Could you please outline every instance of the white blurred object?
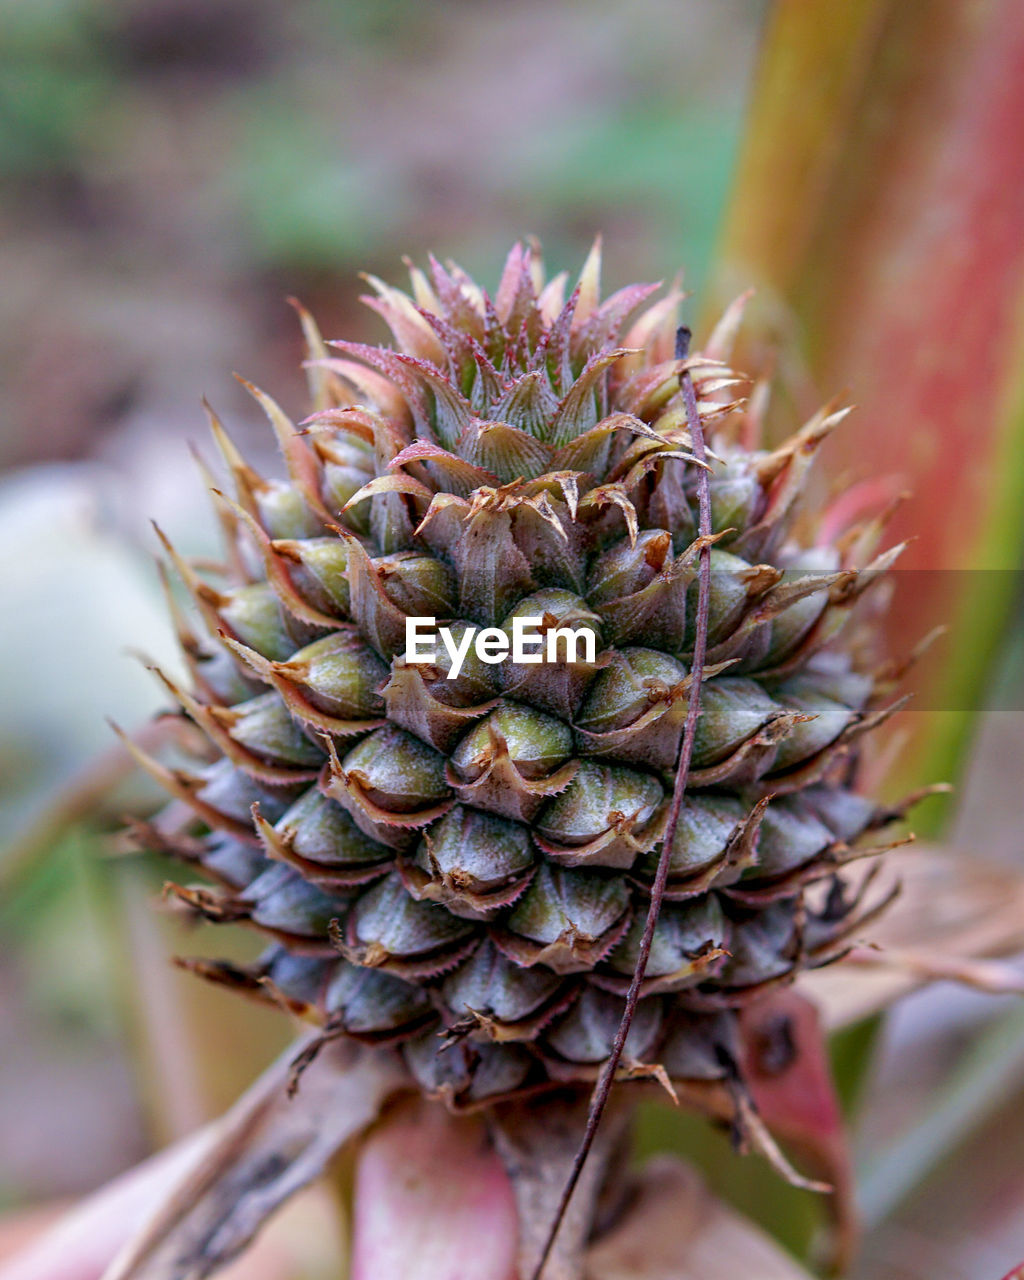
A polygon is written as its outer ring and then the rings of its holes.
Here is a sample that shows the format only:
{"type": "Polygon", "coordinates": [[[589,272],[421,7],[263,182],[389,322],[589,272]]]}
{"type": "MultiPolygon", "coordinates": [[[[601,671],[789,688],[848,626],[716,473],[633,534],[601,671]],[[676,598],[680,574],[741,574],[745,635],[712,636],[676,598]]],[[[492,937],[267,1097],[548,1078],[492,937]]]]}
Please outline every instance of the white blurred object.
{"type": "Polygon", "coordinates": [[[50,792],[112,740],[105,716],[133,728],[166,702],[165,696],[129,650],[145,652],[172,673],[181,674],[181,662],[153,572],[143,553],[116,532],[116,509],[132,503],[115,478],[94,465],[47,465],[14,473],[0,483],[0,779],[0,793],[5,797],[4,833],[41,808],[50,792]]]}

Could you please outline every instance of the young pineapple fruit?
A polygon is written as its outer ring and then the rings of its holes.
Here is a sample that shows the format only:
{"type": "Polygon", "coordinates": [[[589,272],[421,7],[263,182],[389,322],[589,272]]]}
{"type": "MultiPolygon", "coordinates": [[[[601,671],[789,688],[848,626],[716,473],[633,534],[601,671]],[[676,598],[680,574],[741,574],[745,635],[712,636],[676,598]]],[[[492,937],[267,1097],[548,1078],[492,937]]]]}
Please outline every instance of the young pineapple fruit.
{"type": "Polygon", "coordinates": [[[779,449],[759,448],[757,410],[727,400],[738,380],[720,359],[736,316],[724,320],[703,354],[673,358],[678,293],[650,304],[657,286],[633,285],[600,302],[596,249],[567,301],[564,274],[546,282],[537,250],[514,246],[493,298],[454,264],[411,271],[411,297],[374,279],[372,305],[392,329],[392,347],[337,342],[332,356],[304,313],[314,411],[298,432],[272,399],[250,387],[279,436],[289,478],[265,481],[242,460],[215,419],[212,426],[237,492],[217,500],[230,545],[224,575],[202,577],[168,548],[209,633],[200,641],[179,623],[194,684],[170,690],[209,739],[209,760],[186,772],[147,762],[177,799],[141,836],[194,862],[219,888],[174,887],[188,907],[213,921],[243,922],[266,934],[270,947],[254,968],[194,962],[203,975],[278,1002],[322,1025],[324,1033],[394,1046],[423,1090],[463,1109],[549,1085],[593,1080],[610,1051],[637,956],[668,813],[690,689],[698,563],[696,464],[679,386],[683,369],[693,380],[709,445],[713,546],[707,655],[691,771],[669,864],[668,886],[620,1073],[711,1081],[735,1071],[735,1010],[805,968],[835,959],[871,910],[844,864],[865,856],[864,836],[898,817],[856,791],[859,739],[887,714],[870,646],[850,623],[859,594],[887,568],[891,554],[867,564],[881,521],[847,529],[839,516],[798,510],[813,455],[843,413],[823,411],[779,449]],[[471,645],[458,673],[442,643],[431,661],[406,661],[407,617],[434,617],[454,635],[531,618],[536,635],[585,626],[597,637],[594,654],[539,647],[542,662],[487,662],[471,645]]]}

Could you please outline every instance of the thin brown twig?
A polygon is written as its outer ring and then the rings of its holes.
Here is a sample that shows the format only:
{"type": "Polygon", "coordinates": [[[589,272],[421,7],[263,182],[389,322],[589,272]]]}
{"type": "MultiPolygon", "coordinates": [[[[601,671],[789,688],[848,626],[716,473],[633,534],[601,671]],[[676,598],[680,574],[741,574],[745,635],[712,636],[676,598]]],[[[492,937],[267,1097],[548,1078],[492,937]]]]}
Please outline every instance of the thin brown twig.
{"type": "MultiPolygon", "coordinates": [[[[666,886],[672,850],[688,778],[700,706],[700,695],[707,644],[709,608],[711,511],[708,471],[702,466],[697,469],[698,536],[704,540],[699,550],[697,607],[689,702],[677,764],[677,773],[644,930],[623,1013],[611,1051],[594,1086],[585,1131],[534,1272],[531,1280],[540,1280],[605,1111],[637,1007],[666,886]]],[[[679,379],[695,459],[702,465],[706,457],[703,433],[692,376],[684,369],[679,379]]],[[[676,333],[676,359],[683,360],[688,353],[692,332],[683,325],[676,333]]]]}

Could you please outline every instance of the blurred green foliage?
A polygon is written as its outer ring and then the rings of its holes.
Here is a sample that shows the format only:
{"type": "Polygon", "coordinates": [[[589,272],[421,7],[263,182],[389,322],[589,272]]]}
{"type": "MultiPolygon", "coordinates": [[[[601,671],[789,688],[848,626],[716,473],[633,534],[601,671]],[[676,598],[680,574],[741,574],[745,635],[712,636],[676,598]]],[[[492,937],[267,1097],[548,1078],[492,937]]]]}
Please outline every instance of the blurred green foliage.
{"type": "Polygon", "coordinates": [[[74,166],[83,138],[83,128],[114,82],[116,71],[102,41],[102,9],[88,0],[42,0],[38,3],[7,0],[0,7],[0,172],[9,178],[36,175],[74,166]]]}
{"type": "MultiPolygon", "coordinates": [[[[427,244],[440,254],[462,254],[471,269],[489,270],[511,235],[537,231],[547,237],[551,259],[571,266],[596,230],[624,224],[649,267],[685,262],[691,287],[705,276],[739,138],[746,74],[761,4],[729,2],[716,17],[658,0],[644,0],[632,11],[603,0],[588,9],[565,0],[546,9],[526,2],[470,12],[454,0],[428,7],[406,0],[372,4],[301,0],[289,6],[161,0],[4,0],[0,13],[0,167],[13,188],[72,180],[100,199],[101,212],[122,223],[133,183],[146,180],[147,112],[169,111],[182,117],[194,166],[180,195],[183,214],[192,196],[215,210],[210,229],[237,268],[343,273],[359,262],[389,260],[427,244]],[[458,125],[472,125],[493,78],[493,95],[463,154],[458,125]],[[709,57],[685,37],[696,16],[709,57]],[[541,31],[550,32],[551,49],[530,51],[541,31]]],[[[619,250],[609,236],[611,262],[619,250]]]]}

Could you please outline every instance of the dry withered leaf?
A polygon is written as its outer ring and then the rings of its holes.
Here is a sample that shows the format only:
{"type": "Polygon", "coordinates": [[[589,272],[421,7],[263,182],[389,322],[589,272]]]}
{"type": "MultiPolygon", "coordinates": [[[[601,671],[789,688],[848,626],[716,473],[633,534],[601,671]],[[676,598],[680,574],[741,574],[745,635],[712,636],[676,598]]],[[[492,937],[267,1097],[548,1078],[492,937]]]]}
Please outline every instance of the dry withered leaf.
{"type": "Polygon", "coordinates": [[[154,1215],[126,1245],[104,1274],[104,1280],[200,1280],[236,1256],[272,1214],[292,1194],[321,1174],[335,1153],[374,1119],[385,1099],[405,1085],[406,1079],[390,1055],[349,1044],[329,1043],[303,1074],[301,1088],[290,1098],[287,1087],[295,1054],[294,1047],[273,1064],[213,1129],[212,1144],[205,1147],[154,1215]]]}
{"type": "Polygon", "coordinates": [[[868,935],[869,946],[858,946],[840,964],[802,975],[799,988],[819,1006],[827,1031],[835,1030],[881,1011],[905,995],[934,979],[947,978],[994,991],[1018,989],[1019,973],[994,963],[991,958],[1010,955],[1024,948],[1024,878],[1016,870],[935,846],[919,846],[890,853],[885,875],[903,881],[903,892],[868,935]]]}

